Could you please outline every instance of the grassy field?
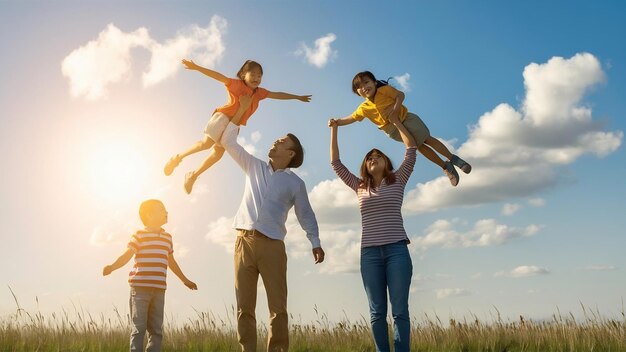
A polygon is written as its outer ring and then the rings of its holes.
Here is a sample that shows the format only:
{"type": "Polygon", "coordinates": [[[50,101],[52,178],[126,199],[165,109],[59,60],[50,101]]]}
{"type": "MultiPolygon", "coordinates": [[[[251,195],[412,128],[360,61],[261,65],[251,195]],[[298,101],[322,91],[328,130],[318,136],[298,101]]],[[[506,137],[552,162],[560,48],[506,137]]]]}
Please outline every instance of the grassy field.
{"type": "MultiPolygon", "coordinates": [[[[438,317],[425,315],[420,319],[414,319],[412,327],[412,351],[622,351],[626,351],[626,318],[622,309],[620,319],[607,319],[581,305],[585,318],[577,321],[572,314],[564,315],[557,313],[548,321],[532,321],[521,317],[515,321],[503,321],[498,314],[491,322],[480,321],[476,316],[469,319],[443,321],[438,317]]],[[[106,318],[102,315],[95,317],[76,306],[71,312],[65,310],[45,316],[38,312],[28,312],[20,308],[16,298],[16,313],[0,318],[0,351],[128,351],[129,325],[128,317],[115,310],[114,318],[106,318]]],[[[366,317],[354,322],[347,319],[336,322],[329,321],[325,314],[318,314],[318,319],[308,323],[297,323],[292,316],[290,332],[291,351],[375,351],[366,317]]],[[[206,312],[198,312],[195,318],[176,323],[166,318],[163,351],[238,351],[234,327],[234,308],[229,315],[225,319],[206,312]]],[[[261,346],[267,334],[266,327],[260,327],[259,339],[261,346]]]]}

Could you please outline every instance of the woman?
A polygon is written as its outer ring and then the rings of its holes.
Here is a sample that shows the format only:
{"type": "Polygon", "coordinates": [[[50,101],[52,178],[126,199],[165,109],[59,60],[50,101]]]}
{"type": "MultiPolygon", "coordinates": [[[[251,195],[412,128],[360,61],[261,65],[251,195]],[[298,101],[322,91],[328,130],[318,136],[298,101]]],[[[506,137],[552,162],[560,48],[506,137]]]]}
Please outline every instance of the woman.
{"type": "Polygon", "coordinates": [[[412,273],[412,264],[407,246],[409,240],[404,229],[401,211],[405,187],[412,172],[416,158],[416,145],[415,140],[397,117],[389,119],[398,130],[404,143],[407,147],[404,160],[398,170],[394,172],[391,160],[383,153],[375,148],[366,154],[360,169],[360,178],[352,174],[340,161],[337,137],[338,124],[336,119],[329,120],[328,124],[331,129],[331,147],[330,154],[332,167],[342,181],[356,192],[358,198],[362,221],[361,256],[361,275],[369,303],[372,330],[377,351],[390,351],[386,321],[387,309],[387,290],[389,295],[394,323],[394,345],[397,352],[410,351],[410,319],[408,307],[408,299],[412,273]]]}

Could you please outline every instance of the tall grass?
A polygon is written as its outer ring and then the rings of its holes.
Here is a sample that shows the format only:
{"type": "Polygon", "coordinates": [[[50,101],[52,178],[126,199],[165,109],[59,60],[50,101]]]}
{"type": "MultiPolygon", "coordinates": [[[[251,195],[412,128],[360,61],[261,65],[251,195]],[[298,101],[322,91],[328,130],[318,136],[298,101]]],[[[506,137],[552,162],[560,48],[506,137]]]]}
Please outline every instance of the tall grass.
{"type": "MultiPolygon", "coordinates": [[[[481,321],[476,316],[443,322],[438,316],[425,315],[419,319],[413,318],[411,337],[412,351],[608,351],[626,351],[626,318],[622,309],[620,319],[603,318],[597,311],[591,310],[581,304],[584,318],[577,321],[572,313],[564,315],[557,311],[550,320],[534,321],[521,316],[515,321],[504,321],[499,313],[489,321],[481,321]]],[[[112,318],[107,318],[102,314],[95,316],[81,308],[74,306],[71,311],[64,310],[45,316],[39,312],[30,312],[23,310],[14,294],[15,303],[17,307],[15,313],[0,318],[0,351],[128,351],[130,325],[129,317],[114,308],[112,318]]],[[[314,308],[318,317],[313,321],[304,323],[291,316],[290,339],[291,351],[374,351],[368,318],[362,317],[352,322],[347,316],[336,322],[329,321],[327,315],[314,308]]],[[[235,310],[232,306],[224,319],[209,312],[196,311],[196,317],[177,323],[170,317],[165,318],[163,351],[238,351],[235,327],[235,310]]],[[[263,346],[267,333],[266,326],[259,327],[259,347],[263,346]]]]}

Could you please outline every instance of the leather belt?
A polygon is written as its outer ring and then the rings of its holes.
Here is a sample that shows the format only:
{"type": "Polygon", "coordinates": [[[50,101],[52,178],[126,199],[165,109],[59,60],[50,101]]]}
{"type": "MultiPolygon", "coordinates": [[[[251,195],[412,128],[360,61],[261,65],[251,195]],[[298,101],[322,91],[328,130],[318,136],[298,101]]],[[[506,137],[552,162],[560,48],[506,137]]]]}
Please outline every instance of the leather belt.
{"type": "Polygon", "coordinates": [[[259,231],[255,229],[251,230],[238,229],[239,233],[239,236],[242,236],[247,237],[245,236],[252,237],[259,237],[268,239],[272,239],[259,231]]]}

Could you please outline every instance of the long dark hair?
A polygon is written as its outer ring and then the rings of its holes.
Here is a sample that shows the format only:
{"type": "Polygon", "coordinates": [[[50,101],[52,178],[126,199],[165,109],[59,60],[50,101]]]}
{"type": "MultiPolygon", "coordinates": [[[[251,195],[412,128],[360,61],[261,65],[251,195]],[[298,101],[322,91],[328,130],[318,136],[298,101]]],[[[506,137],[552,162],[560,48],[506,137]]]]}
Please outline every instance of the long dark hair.
{"type": "Polygon", "coordinates": [[[391,76],[386,80],[377,80],[373,74],[369,71],[364,71],[357,73],[354,77],[352,81],[352,90],[354,94],[359,95],[357,91],[361,86],[362,82],[365,78],[369,78],[372,81],[376,83],[376,88],[378,88],[389,84],[388,81],[393,78],[391,76]]]}
{"type": "Polygon", "coordinates": [[[361,183],[358,187],[368,189],[374,188],[374,179],[370,174],[367,168],[367,161],[370,156],[375,152],[379,154],[386,161],[386,165],[385,169],[383,173],[383,180],[385,180],[388,185],[395,183],[396,179],[393,171],[393,167],[392,162],[386,154],[375,148],[367,153],[364,158],[361,165],[360,169],[361,183]]]}

